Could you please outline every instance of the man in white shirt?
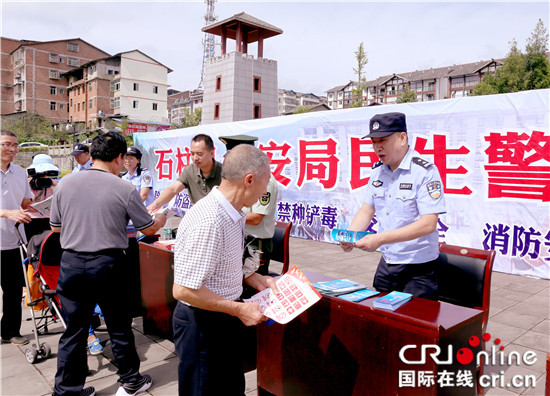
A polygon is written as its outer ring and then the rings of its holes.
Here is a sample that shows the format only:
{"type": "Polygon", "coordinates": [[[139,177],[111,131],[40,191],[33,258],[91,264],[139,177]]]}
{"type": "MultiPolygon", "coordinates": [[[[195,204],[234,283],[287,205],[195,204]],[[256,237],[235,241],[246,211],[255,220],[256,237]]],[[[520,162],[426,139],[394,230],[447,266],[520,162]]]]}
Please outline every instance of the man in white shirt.
{"type": "MultiPolygon", "coordinates": [[[[22,316],[21,299],[24,280],[20,254],[18,247],[18,236],[15,230],[16,223],[28,223],[32,220],[26,210],[29,206],[33,197],[25,170],[19,166],[12,163],[19,149],[17,138],[13,132],[2,129],[0,137],[0,157],[1,167],[0,178],[2,187],[0,197],[0,226],[1,270],[2,304],[1,334],[2,342],[8,342],[18,345],[24,345],[28,343],[28,339],[20,335],[20,331],[22,316]]],[[[18,225],[21,236],[25,238],[24,228],[18,225]]]]}

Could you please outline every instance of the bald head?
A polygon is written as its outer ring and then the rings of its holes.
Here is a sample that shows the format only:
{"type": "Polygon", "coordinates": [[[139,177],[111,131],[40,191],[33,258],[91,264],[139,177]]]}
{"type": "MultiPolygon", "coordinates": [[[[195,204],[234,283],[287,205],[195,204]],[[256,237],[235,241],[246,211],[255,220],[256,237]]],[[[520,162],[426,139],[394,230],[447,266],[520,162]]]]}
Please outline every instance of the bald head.
{"type": "Polygon", "coordinates": [[[270,161],[267,155],[259,149],[249,144],[240,144],[229,151],[225,157],[222,169],[222,178],[234,183],[240,181],[248,174],[253,174],[254,176],[261,177],[269,173],[270,169],[269,165],[270,161]]]}

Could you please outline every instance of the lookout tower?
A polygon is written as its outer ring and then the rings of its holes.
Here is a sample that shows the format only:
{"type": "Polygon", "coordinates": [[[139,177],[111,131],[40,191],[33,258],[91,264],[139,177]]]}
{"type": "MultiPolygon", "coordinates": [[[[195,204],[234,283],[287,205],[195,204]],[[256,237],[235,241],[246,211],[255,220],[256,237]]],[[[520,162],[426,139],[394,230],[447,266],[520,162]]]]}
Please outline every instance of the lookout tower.
{"type": "Polygon", "coordinates": [[[202,118],[201,124],[219,123],[278,116],[278,94],[277,61],[264,58],[264,40],[282,33],[281,29],[242,12],[231,17],[202,28],[203,32],[221,36],[221,55],[210,59],[206,63],[204,73],[204,98],[202,118]],[[257,57],[248,53],[248,44],[257,42],[257,57]],[[227,46],[228,39],[235,40],[235,52],[228,52],[227,46]]]}

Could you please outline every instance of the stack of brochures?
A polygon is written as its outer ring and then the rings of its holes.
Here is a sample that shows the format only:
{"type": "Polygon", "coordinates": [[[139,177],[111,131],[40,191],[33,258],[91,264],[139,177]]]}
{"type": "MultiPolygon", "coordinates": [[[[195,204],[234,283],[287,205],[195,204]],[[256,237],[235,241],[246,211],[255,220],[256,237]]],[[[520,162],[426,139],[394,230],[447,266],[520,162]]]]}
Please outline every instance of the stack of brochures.
{"type": "Polygon", "coordinates": [[[384,296],[374,300],[373,305],[376,308],[388,309],[393,311],[410,300],[412,298],[412,294],[403,292],[393,291],[392,292],[384,296]]]}
{"type": "Polygon", "coordinates": [[[337,296],[350,293],[368,288],[364,285],[345,279],[338,279],[329,281],[313,283],[312,284],[319,292],[326,295],[337,296]]]}
{"type": "Polygon", "coordinates": [[[354,302],[359,302],[375,295],[379,294],[379,292],[374,290],[362,289],[364,290],[359,290],[352,293],[337,296],[339,297],[339,298],[354,302]]]}

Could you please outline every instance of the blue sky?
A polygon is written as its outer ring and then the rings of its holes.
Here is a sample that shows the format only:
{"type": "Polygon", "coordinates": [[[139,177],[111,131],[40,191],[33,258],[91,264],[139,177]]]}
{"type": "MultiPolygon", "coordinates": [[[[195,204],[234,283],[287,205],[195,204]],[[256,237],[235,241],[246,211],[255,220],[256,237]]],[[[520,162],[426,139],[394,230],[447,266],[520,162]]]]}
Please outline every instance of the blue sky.
{"type": "MultiPolygon", "coordinates": [[[[243,11],[282,29],[284,34],[265,40],[264,57],[278,61],[279,88],[322,94],[328,89],[356,78],[353,72],[355,61],[354,52],[363,41],[369,59],[366,69],[368,80],[382,75],[505,57],[509,49],[509,40],[516,39],[522,51],[539,18],[549,27],[549,2],[498,2],[490,1],[470,2],[412,1],[391,2],[355,1],[351,2],[308,1],[304,2],[282,1],[264,2],[221,1],[215,4],[215,13],[220,20],[243,11]]],[[[2,36],[44,41],[79,37],[111,54],[134,49],[139,49],[174,70],[167,78],[173,89],[183,90],[196,88],[200,80],[204,15],[207,5],[202,1],[140,2],[76,2],[72,1],[50,2],[43,1],[33,2],[2,0],[2,36]]],[[[255,55],[256,46],[248,50],[255,55]]]]}

